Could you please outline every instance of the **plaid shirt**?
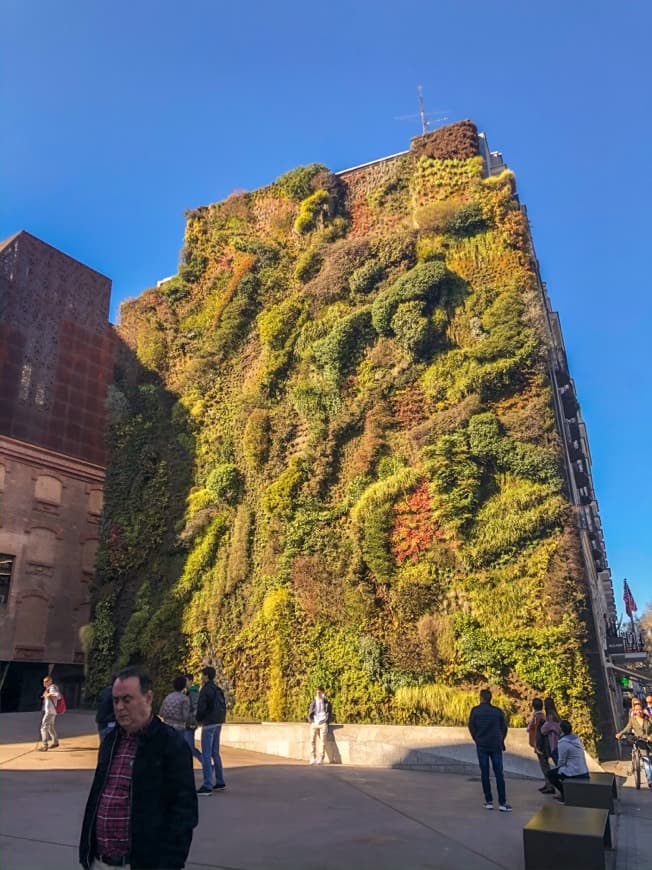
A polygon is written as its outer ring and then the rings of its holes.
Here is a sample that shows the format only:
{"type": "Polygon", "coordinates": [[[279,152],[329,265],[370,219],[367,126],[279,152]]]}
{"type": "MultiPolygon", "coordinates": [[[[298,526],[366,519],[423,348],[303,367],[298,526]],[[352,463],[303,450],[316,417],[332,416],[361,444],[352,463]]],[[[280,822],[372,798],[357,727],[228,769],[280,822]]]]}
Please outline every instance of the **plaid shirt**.
{"type": "Polygon", "coordinates": [[[138,741],[138,734],[128,734],[121,729],[103,790],[100,796],[96,818],[96,839],[98,855],[116,858],[128,856],[130,851],[130,816],[131,782],[138,741]]]}

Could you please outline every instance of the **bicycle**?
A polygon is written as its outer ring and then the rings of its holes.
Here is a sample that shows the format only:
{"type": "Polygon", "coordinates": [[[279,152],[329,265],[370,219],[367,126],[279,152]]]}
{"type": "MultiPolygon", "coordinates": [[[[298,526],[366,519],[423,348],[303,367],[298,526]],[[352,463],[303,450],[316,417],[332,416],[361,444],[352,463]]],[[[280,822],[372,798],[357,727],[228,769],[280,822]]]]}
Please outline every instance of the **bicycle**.
{"type": "Polygon", "coordinates": [[[641,738],[634,738],[629,734],[621,736],[620,740],[631,746],[631,772],[634,776],[635,784],[636,789],[640,790],[641,784],[641,771],[643,764],[642,760],[644,756],[648,762],[652,767],[652,759],[650,756],[650,742],[641,738]]]}

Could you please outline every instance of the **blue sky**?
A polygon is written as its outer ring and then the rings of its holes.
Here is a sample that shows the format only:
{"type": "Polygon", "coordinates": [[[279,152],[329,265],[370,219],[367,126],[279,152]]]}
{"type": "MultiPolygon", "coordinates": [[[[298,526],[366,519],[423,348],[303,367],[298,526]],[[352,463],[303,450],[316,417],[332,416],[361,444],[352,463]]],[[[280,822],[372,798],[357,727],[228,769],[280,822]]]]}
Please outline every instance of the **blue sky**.
{"type": "Polygon", "coordinates": [[[0,38],[2,133],[0,140],[0,239],[23,228],[113,278],[112,319],[117,319],[119,303],[176,271],[186,209],[222,199],[237,189],[254,189],[297,165],[321,161],[335,171],[407,148],[419,124],[395,118],[417,112],[416,85],[423,84],[427,110],[444,112],[450,121],[471,117],[517,175],[520,197],[527,206],[542,273],[562,322],[570,365],[589,432],[594,476],[618,602],[622,610],[622,578],[627,576],[640,608],[652,598],[652,473],[648,450],[652,442],[650,223],[652,199],[649,37],[652,17],[647,3],[574,2],[525,3],[514,0],[385,3],[380,0],[330,4],[152,0],[93,2],[86,0],[4,0],[0,38]]]}

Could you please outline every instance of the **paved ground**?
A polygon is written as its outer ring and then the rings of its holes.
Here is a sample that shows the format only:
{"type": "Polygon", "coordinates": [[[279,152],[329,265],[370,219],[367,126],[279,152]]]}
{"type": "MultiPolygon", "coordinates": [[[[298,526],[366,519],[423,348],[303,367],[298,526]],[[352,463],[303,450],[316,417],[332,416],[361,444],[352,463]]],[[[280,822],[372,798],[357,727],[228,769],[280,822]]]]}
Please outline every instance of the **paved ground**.
{"type": "MultiPolygon", "coordinates": [[[[226,870],[467,870],[522,870],[522,827],[545,799],[537,791],[537,782],[508,779],[508,796],[515,809],[512,814],[484,811],[478,777],[336,766],[315,767],[256,753],[224,749],[227,790],[200,800],[200,816],[187,867],[226,870]]],[[[35,752],[38,735],[38,714],[0,714],[0,867],[4,870],[71,870],[77,866],[77,843],[81,818],[95,762],[97,741],[89,714],[70,712],[60,719],[61,748],[44,753],[35,752]]],[[[607,865],[618,870],[642,870],[652,853],[652,792],[624,787],[615,825],[618,849],[607,865]]]]}

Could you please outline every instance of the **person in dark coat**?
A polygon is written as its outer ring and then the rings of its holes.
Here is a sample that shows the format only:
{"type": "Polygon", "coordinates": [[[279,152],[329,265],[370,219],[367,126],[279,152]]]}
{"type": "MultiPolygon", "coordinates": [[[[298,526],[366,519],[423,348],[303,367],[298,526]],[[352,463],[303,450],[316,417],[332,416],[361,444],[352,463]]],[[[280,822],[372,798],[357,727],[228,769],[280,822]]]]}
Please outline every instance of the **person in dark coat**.
{"type": "Polygon", "coordinates": [[[100,691],[97,708],[96,719],[100,741],[102,741],[109,731],[115,727],[115,716],[113,706],[112,687],[115,680],[115,675],[112,675],[111,680],[109,685],[100,691]]]}
{"type": "Polygon", "coordinates": [[[485,800],[485,809],[493,810],[493,800],[490,781],[489,766],[490,761],[493,768],[498,792],[499,810],[503,812],[510,812],[513,808],[507,803],[502,754],[505,748],[505,741],[508,729],[504,712],[491,704],[491,690],[485,689],[480,692],[480,704],[472,708],[469,719],[468,726],[476,747],[481,774],[481,779],[485,800]]]}
{"type": "Polygon", "coordinates": [[[152,714],[152,682],[139,668],[128,667],[118,673],[111,689],[117,724],[101,742],[96,771],[85,810],[79,848],[79,859],[82,867],[127,866],[139,870],[180,870],[184,867],[198,820],[197,803],[190,751],[181,734],[152,714]]]}
{"type": "Polygon", "coordinates": [[[201,740],[202,768],[203,772],[203,784],[197,791],[197,795],[204,796],[212,795],[214,791],[223,791],[226,787],[220,752],[220,739],[221,727],[226,718],[226,703],[223,690],[214,682],[216,674],[215,667],[207,666],[202,669],[202,687],[199,695],[196,714],[196,721],[202,727],[201,740]]]}

